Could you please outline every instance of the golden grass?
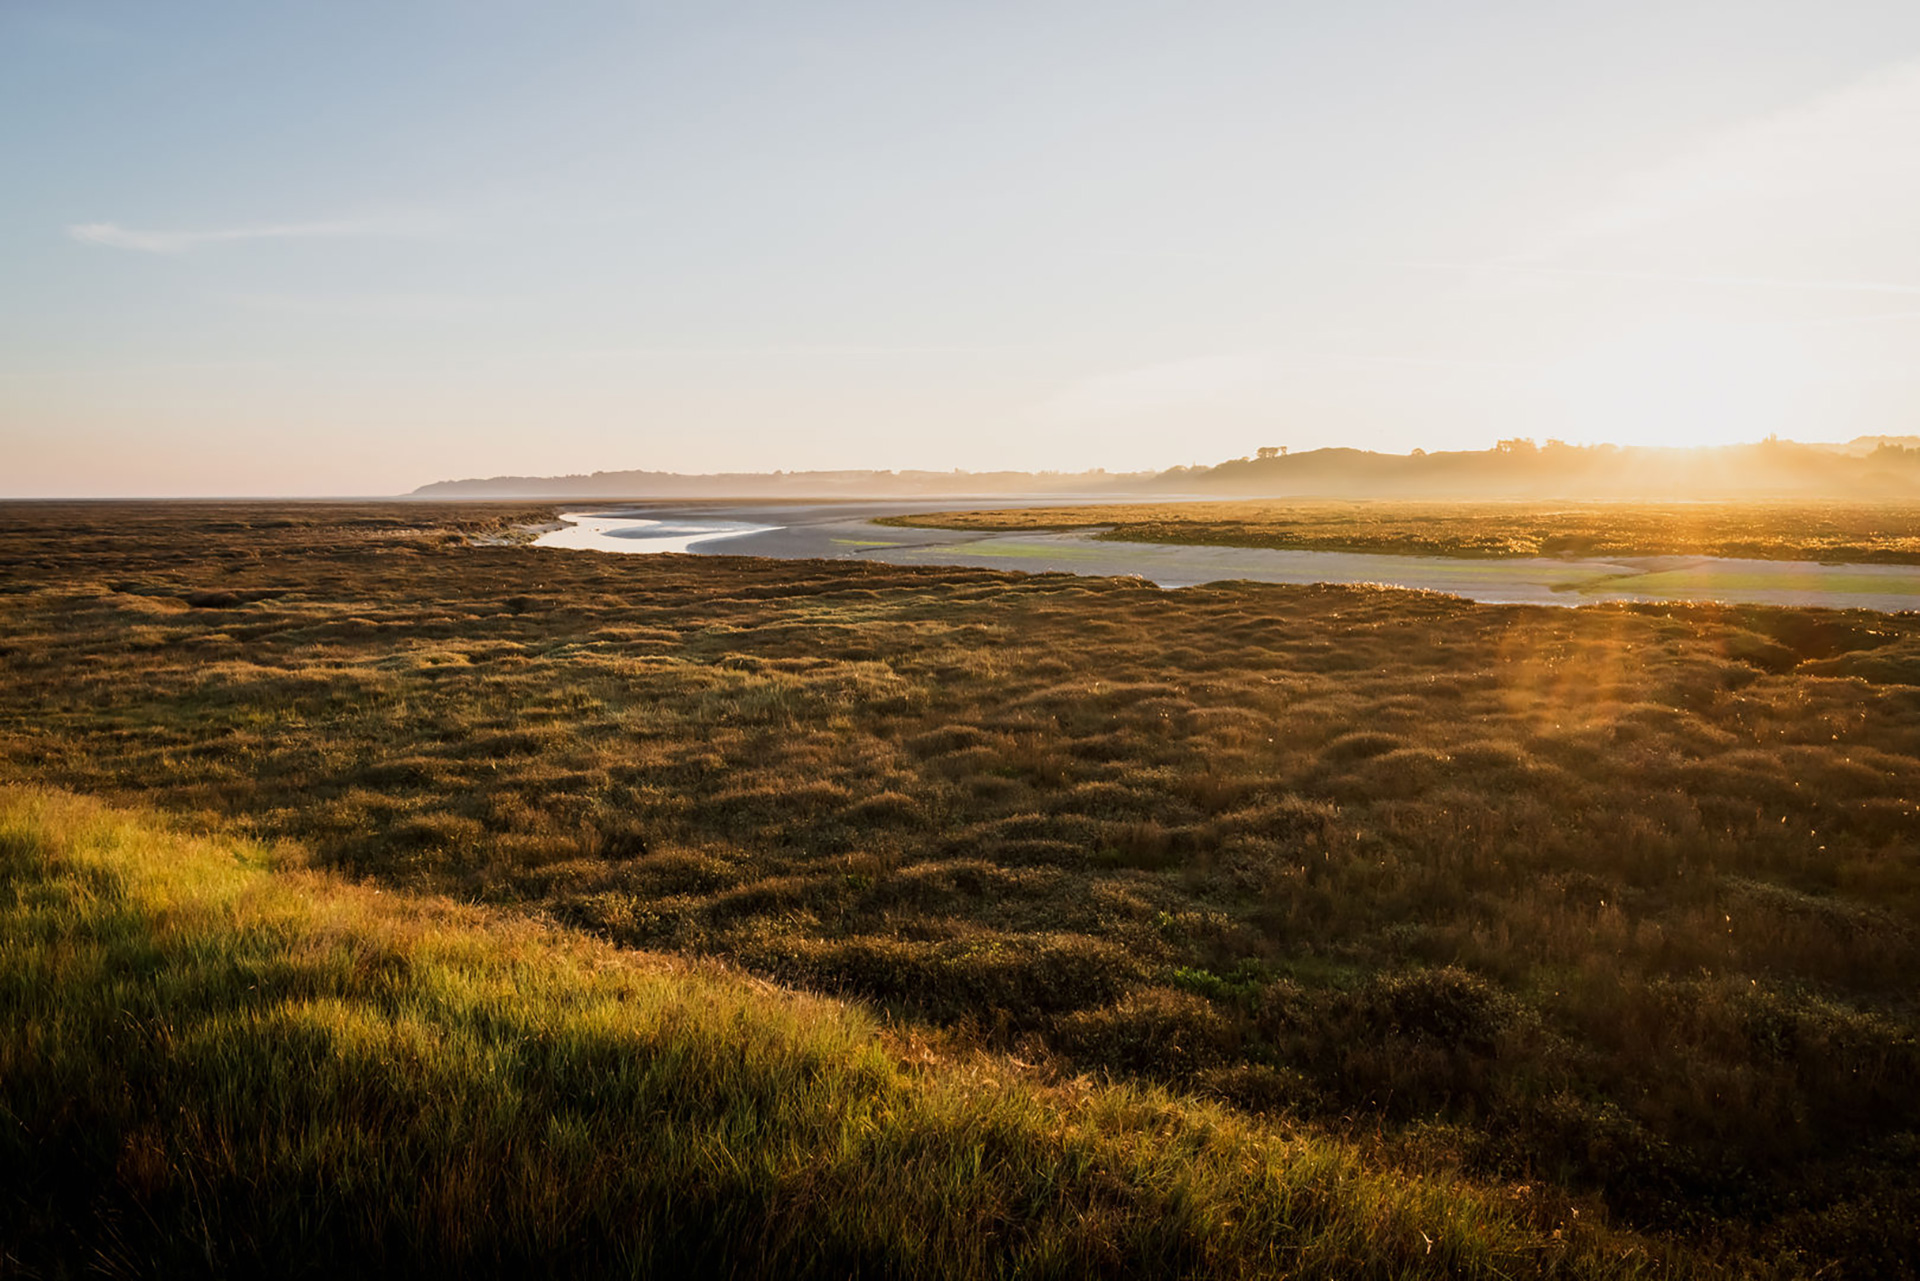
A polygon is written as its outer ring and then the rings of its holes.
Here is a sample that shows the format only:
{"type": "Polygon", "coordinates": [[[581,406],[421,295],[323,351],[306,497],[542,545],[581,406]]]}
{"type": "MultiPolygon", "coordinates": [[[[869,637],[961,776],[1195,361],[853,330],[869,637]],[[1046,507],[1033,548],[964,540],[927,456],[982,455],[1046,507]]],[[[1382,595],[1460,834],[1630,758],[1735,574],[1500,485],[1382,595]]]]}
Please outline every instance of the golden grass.
{"type": "Polygon", "coordinates": [[[627,952],[494,913],[379,891],[289,867],[260,847],[201,837],[52,792],[0,790],[0,1220],[10,1270],[138,1276],[463,1274],[474,1268],[525,1275],[934,1276],[1165,1275],[1334,1277],[1652,1274],[1656,1261],[1638,1243],[1565,1217],[1553,1226],[1526,1220],[1535,1201],[1451,1179],[1395,1176],[1336,1144],[1153,1090],[1046,1081],[1003,1057],[914,1053],[854,1007],[772,989],[729,970],[627,952]]]}

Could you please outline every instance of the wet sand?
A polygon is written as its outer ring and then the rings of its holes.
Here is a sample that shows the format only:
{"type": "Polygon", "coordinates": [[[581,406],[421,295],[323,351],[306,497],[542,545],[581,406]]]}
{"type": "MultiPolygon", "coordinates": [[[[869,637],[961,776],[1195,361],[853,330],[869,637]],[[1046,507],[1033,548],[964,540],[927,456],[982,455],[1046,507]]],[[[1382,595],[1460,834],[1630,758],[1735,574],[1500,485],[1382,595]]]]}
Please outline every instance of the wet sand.
{"type": "MultiPolygon", "coordinates": [[[[564,517],[576,525],[537,540],[539,546],[799,558],[871,559],[895,564],[946,565],[1038,572],[1141,577],[1167,588],[1227,580],[1293,583],[1363,583],[1438,591],[1490,603],[1573,605],[1608,600],[1711,600],[1738,603],[1902,611],[1920,608],[1920,566],[1816,563],[1700,557],[1475,559],[1100,541],[1087,532],[1053,533],[910,529],[871,524],[879,516],[962,508],[967,504],[950,499],[926,502],[669,504],[643,503],[604,507],[564,517]]],[[[1023,505],[995,498],[995,507],[1023,505]]]]}

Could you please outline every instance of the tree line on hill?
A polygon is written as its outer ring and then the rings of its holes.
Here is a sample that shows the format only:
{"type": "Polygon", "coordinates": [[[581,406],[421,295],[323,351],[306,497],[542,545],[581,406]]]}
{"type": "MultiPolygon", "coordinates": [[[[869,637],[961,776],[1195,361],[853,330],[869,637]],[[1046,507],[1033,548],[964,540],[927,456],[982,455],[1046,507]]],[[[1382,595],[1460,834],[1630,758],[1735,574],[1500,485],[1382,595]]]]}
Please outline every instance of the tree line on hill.
{"type": "Polygon", "coordinates": [[[508,476],[435,482],[416,489],[411,496],[426,498],[900,498],[923,497],[1190,495],[1243,497],[1697,499],[1784,498],[1920,499],[1920,437],[1862,437],[1846,444],[1809,444],[1771,438],[1752,444],[1690,448],[1585,445],[1511,437],[1486,450],[1389,453],[1339,447],[1298,451],[1267,445],[1248,456],[1209,466],[1176,467],[1157,473],[881,470],[786,471],[695,474],[630,469],[551,477],[508,476]]]}

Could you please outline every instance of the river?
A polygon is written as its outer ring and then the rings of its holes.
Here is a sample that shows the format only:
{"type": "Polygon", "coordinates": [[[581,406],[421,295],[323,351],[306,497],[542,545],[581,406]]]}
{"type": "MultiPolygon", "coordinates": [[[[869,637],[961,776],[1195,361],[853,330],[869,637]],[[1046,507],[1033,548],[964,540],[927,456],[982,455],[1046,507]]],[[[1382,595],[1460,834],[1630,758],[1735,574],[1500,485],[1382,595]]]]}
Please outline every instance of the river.
{"type": "MultiPolygon", "coordinates": [[[[896,564],[946,565],[1104,576],[1138,576],[1170,589],[1227,579],[1287,583],[1363,583],[1440,591],[1484,602],[1571,605],[1608,600],[1714,600],[1733,603],[1894,610],[1920,609],[1920,566],[1823,563],[1681,556],[1592,559],[1536,558],[1477,559],[1101,541],[1088,533],[993,532],[898,528],[871,523],[878,516],[953,509],[962,505],[949,498],[937,502],[624,504],[564,513],[568,527],[541,536],[535,546],[634,553],[678,552],[794,558],[867,559],[896,564]]],[[[996,498],[995,507],[1018,505],[996,498]]]]}

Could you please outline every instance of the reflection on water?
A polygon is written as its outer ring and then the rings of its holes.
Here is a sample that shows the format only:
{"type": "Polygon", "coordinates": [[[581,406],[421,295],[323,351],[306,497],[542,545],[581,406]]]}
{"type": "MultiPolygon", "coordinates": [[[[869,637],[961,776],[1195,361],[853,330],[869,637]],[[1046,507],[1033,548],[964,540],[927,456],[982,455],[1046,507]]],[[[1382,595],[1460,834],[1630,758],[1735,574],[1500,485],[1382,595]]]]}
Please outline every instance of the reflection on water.
{"type": "Polygon", "coordinates": [[[534,541],[536,546],[629,553],[685,553],[710,542],[773,530],[780,527],[721,520],[686,520],[662,521],[630,516],[562,512],[560,519],[571,523],[568,527],[546,533],[534,541]]]}

